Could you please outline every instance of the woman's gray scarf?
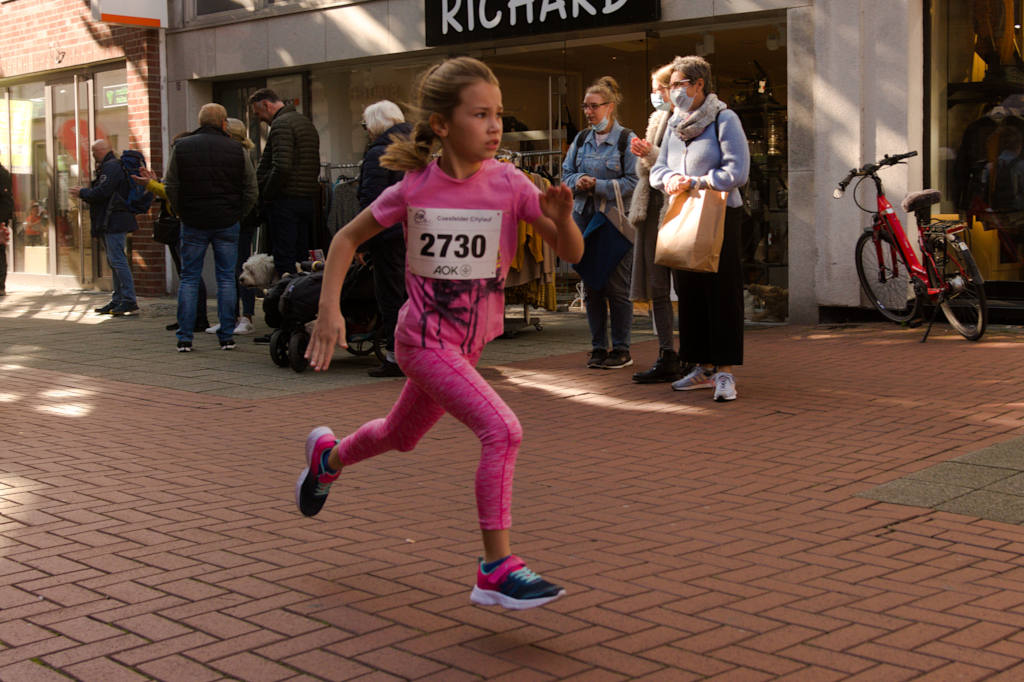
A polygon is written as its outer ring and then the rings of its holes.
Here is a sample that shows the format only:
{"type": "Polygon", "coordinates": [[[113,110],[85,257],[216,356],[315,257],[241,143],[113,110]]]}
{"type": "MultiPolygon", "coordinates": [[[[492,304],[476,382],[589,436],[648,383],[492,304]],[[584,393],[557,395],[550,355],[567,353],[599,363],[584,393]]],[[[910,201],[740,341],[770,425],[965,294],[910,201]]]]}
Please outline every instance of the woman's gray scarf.
{"type": "Polygon", "coordinates": [[[716,118],[719,112],[727,108],[725,104],[719,100],[715,94],[711,93],[706,96],[704,101],[696,111],[690,112],[679,122],[674,127],[675,132],[682,141],[686,142],[700,135],[716,118]]]}

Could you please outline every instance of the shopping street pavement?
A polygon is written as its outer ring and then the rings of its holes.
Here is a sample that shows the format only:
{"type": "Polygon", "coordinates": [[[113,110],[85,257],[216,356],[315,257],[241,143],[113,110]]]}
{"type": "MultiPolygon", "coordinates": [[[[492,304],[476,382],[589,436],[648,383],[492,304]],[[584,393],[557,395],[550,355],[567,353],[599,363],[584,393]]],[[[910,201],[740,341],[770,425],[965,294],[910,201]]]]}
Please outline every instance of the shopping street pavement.
{"type": "MultiPolygon", "coordinates": [[[[265,349],[241,337],[239,351],[221,352],[206,334],[192,354],[173,353],[171,300],[147,300],[138,319],[98,318],[87,311],[106,300],[95,293],[16,292],[0,300],[0,680],[40,680],[514,680],[991,680],[1024,680],[1024,456],[1024,333],[998,327],[974,345],[941,328],[922,346],[919,331],[878,324],[750,329],[736,403],[715,404],[708,392],[674,393],[665,385],[633,386],[628,371],[583,370],[586,333],[581,315],[541,313],[546,329],[491,344],[481,370],[519,414],[525,430],[514,495],[514,547],[537,570],[567,587],[569,595],[545,608],[511,613],[472,606],[467,598],[479,549],[472,490],[477,445],[467,429],[446,416],[413,453],[384,455],[346,470],[319,517],[304,520],[294,509],[293,488],[306,432],[324,422],[341,433],[386,412],[403,384],[364,377],[369,360],[344,356],[325,374],[299,374],[273,366],[265,349]]],[[[649,334],[637,329],[636,365],[646,368],[657,352],[649,334]]]]}

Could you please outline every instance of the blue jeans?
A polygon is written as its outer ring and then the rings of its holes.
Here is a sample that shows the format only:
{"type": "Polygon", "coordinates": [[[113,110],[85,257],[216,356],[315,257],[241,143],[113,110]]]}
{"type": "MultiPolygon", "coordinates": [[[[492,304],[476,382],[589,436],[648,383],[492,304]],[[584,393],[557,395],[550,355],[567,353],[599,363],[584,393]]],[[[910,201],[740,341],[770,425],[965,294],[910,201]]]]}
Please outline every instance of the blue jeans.
{"type": "Polygon", "coordinates": [[[182,270],[178,293],[178,324],[177,337],[179,341],[192,342],[198,298],[199,282],[208,245],[213,247],[217,288],[217,310],[220,326],[217,335],[221,342],[232,339],[236,317],[237,292],[234,275],[240,226],[237,222],[229,227],[213,230],[193,228],[182,222],[181,229],[180,253],[182,264],[182,270]]]}
{"type": "Polygon", "coordinates": [[[632,268],[632,248],[623,257],[602,289],[596,290],[584,285],[587,321],[592,335],[592,349],[608,349],[607,329],[609,316],[611,324],[611,349],[628,351],[630,346],[632,320],[633,316],[633,304],[629,297],[632,268]]]}
{"type": "Polygon", "coordinates": [[[112,273],[113,285],[112,303],[116,306],[123,304],[137,304],[132,274],[126,255],[126,233],[108,233],[103,234],[107,261],[112,273]]]}
{"type": "Polygon", "coordinates": [[[282,276],[285,272],[295,273],[295,263],[309,259],[309,247],[310,233],[314,220],[315,207],[313,198],[297,197],[282,197],[271,200],[266,207],[266,212],[271,242],[271,249],[277,273],[282,276]]]}

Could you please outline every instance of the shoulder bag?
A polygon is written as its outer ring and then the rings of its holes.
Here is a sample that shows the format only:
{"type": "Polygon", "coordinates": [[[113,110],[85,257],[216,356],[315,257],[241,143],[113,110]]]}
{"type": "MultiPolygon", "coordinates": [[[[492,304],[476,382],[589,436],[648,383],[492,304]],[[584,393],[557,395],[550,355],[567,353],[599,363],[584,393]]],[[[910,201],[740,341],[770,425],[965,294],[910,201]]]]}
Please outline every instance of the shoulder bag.
{"type": "Polygon", "coordinates": [[[160,209],[159,214],[153,226],[153,238],[157,242],[172,246],[177,244],[180,238],[180,219],[169,210],[166,201],[160,199],[160,209]]]}
{"type": "Polygon", "coordinates": [[[654,262],[659,265],[681,270],[717,273],[724,234],[724,224],[728,192],[708,189],[702,190],[693,189],[688,192],[672,195],[669,206],[659,228],[656,245],[654,262]]]}
{"type": "Polygon", "coordinates": [[[574,270],[579,273],[585,284],[592,289],[599,290],[604,288],[611,274],[631,247],[635,236],[635,229],[626,217],[618,181],[612,180],[617,205],[611,208],[607,207],[607,198],[603,199],[600,208],[591,219],[583,233],[584,243],[584,253],[579,263],[573,265],[574,270]]]}

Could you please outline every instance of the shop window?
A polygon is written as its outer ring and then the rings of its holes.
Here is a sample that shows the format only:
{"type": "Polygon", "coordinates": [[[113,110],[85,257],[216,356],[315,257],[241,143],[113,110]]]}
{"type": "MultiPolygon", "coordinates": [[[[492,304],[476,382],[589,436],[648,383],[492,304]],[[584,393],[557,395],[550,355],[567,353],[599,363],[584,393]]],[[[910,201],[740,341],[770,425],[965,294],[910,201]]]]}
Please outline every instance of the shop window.
{"type": "Polygon", "coordinates": [[[942,212],[956,212],[971,219],[973,247],[986,280],[1024,280],[1024,90],[1024,63],[1020,49],[1024,35],[1021,25],[1024,13],[1021,0],[936,0],[932,15],[933,49],[933,124],[937,129],[938,153],[932,167],[944,198],[942,212]]]}
{"type": "MultiPolygon", "coordinates": [[[[48,254],[50,202],[50,178],[46,155],[45,89],[43,83],[29,83],[10,87],[6,119],[0,122],[0,129],[6,128],[10,135],[10,147],[4,150],[3,157],[12,175],[15,204],[12,235],[13,272],[44,274],[48,273],[48,254]]],[[[3,144],[7,144],[6,135],[3,144]]]]}

